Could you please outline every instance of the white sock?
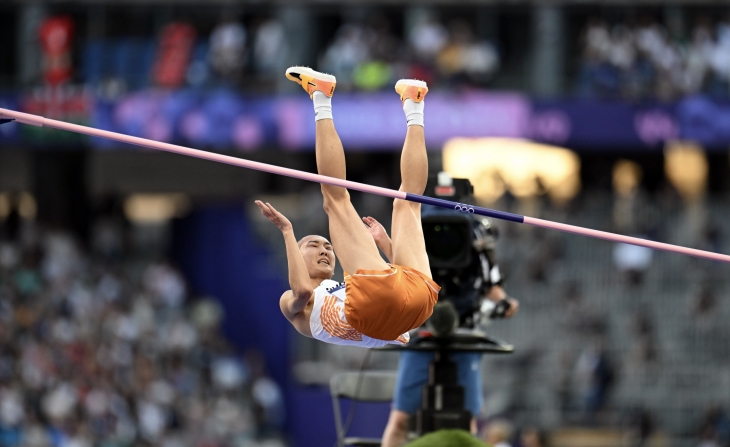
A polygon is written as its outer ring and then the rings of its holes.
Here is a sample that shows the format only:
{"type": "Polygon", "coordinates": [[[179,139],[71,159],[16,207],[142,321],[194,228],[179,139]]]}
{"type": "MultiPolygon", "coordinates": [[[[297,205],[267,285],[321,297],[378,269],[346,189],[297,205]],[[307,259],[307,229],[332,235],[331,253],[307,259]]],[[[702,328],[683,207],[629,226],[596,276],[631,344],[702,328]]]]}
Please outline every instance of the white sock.
{"type": "Polygon", "coordinates": [[[314,106],[315,114],[315,121],[326,119],[333,119],[331,101],[331,97],[329,97],[320,91],[315,91],[312,97],[314,106]]]}
{"type": "Polygon", "coordinates": [[[407,126],[418,125],[424,127],[424,101],[419,102],[415,102],[410,99],[406,99],[403,104],[403,109],[405,113],[407,121],[407,126]]]}

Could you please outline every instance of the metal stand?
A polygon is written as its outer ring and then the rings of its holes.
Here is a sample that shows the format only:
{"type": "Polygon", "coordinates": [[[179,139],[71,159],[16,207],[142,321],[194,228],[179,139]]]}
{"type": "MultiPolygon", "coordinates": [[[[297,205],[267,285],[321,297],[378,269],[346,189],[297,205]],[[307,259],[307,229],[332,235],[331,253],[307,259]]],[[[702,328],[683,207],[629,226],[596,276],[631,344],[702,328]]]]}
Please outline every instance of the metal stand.
{"type": "Polygon", "coordinates": [[[472,415],[465,407],[464,388],[458,384],[458,372],[456,363],[450,360],[450,354],[457,352],[474,352],[498,354],[509,354],[515,350],[512,346],[493,339],[480,332],[470,331],[461,331],[449,336],[436,338],[430,335],[414,337],[409,344],[402,346],[389,345],[378,349],[383,350],[404,350],[427,351],[435,352],[435,358],[429,365],[429,377],[428,382],[423,388],[422,407],[408,423],[418,436],[443,429],[457,429],[470,430],[472,415]]]}
{"type": "Polygon", "coordinates": [[[419,435],[443,429],[461,429],[469,431],[472,414],[465,407],[464,387],[458,384],[458,373],[456,363],[449,360],[448,351],[436,351],[434,360],[429,365],[429,383],[423,387],[422,408],[416,412],[414,431],[419,435]]]}

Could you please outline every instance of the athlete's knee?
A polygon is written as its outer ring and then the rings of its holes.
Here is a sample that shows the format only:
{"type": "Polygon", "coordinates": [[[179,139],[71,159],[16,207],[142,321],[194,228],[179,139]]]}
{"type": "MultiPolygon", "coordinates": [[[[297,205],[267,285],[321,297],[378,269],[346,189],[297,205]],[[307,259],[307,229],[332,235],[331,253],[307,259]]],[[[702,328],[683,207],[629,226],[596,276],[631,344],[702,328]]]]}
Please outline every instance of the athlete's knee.
{"type": "Polygon", "coordinates": [[[406,200],[400,199],[394,199],[393,204],[393,208],[396,209],[409,209],[410,207],[410,202],[406,200]]]}
{"type": "Polygon", "coordinates": [[[422,179],[403,179],[398,191],[406,192],[411,194],[424,195],[427,184],[427,175],[422,179]]]}
{"type": "Polygon", "coordinates": [[[326,188],[323,184],[322,188],[323,198],[323,207],[326,213],[336,212],[344,205],[350,203],[350,197],[349,193],[345,188],[328,186],[326,188]]]}
{"type": "Polygon", "coordinates": [[[414,213],[418,216],[420,216],[421,204],[417,202],[411,202],[406,200],[398,199],[394,199],[393,205],[393,209],[397,211],[400,210],[405,211],[409,211],[414,213]]]}

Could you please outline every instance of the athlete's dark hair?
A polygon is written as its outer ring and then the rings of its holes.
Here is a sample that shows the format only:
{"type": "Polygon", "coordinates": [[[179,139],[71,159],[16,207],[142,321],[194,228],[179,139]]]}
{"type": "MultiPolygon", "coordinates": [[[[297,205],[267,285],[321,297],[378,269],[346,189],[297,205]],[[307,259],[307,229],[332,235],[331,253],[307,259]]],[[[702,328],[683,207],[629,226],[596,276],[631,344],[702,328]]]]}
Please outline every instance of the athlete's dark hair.
{"type": "Polygon", "coordinates": [[[318,235],[312,234],[302,237],[297,243],[299,248],[301,248],[301,245],[304,243],[305,239],[310,238],[308,237],[314,236],[323,237],[318,235]]]}

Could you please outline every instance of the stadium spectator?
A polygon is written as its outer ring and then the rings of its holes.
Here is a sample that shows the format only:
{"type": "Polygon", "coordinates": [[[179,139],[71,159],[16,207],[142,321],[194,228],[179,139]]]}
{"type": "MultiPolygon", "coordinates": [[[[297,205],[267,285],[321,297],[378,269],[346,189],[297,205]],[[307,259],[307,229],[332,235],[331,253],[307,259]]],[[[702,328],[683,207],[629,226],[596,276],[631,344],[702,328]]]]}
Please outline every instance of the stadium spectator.
{"type": "Polygon", "coordinates": [[[511,447],[510,441],[514,432],[514,427],[511,422],[504,419],[495,419],[497,420],[490,421],[485,428],[483,438],[486,443],[494,447],[511,447]]]}
{"type": "Polygon", "coordinates": [[[727,445],[730,441],[730,420],[724,410],[718,406],[712,404],[705,412],[699,427],[699,440],[698,447],[721,447],[727,445]]]}
{"type": "Polygon", "coordinates": [[[708,220],[705,224],[705,226],[702,232],[702,239],[701,244],[704,248],[706,250],[717,252],[723,252],[723,229],[716,220],[708,220]]]}
{"type": "Polygon", "coordinates": [[[599,336],[605,334],[606,330],[606,323],[603,318],[590,304],[584,297],[578,282],[573,281],[567,284],[560,295],[563,300],[560,322],[567,334],[571,335],[575,340],[584,340],[593,336],[599,336]]]}
{"type": "Polygon", "coordinates": [[[369,44],[371,39],[369,30],[365,27],[359,24],[351,23],[345,23],[338,30],[334,39],[325,51],[321,63],[323,70],[336,76],[338,89],[349,89],[353,87],[353,80],[355,71],[359,65],[370,59],[370,51],[369,44]]]}
{"type": "Polygon", "coordinates": [[[468,23],[458,20],[450,23],[449,28],[449,40],[439,53],[436,60],[439,71],[445,81],[450,84],[467,82],[474,83],[486,82],[499,66],[499,59],[495,48],[490,43],[477,41],[468,23]]]}
{"type": "Polygon", "coordinates": [[[254,31],[253,54],[253,61],[254,69],[261,79],[265,80],[272,76],[280,75],[280,68],[286,66],[286,62],[290,58],[289,51],[286,40],[286,33],[283,24],[278,20],[269,18],[260,22],[254,31]]]}
{"type": "Polygon", "coordinates": [[[609,400],[610,394],[614,384],[615,372],[612,363],[604,346],[604,341],[598,340],[597,342],[583,350],[580,355],[576,364],[576,370],[581,389],[580,393],[583,407],[585,422],[592,424],[596,422],[599,412],[604,409],[609,400]]]}
{"type": "Polygon", "coordinates": [[[651,315],[646,308],[641,308],[632,318],[629,330],[632,338],[628,354],[627,368],[630,372],[632,376],[638,377],[643,384],[652,379],[657,371],[653,368],[659,363],[659,348],[656,340],[655,329],[655,324],[651,315]]]}
{"type": "Polygon", "coordinates": [[[625,97],[630,99],[653,97],[668,100],[682,95],[703,92],[715,96],[728,97],[730,82],[730,25],[727,19],[720,21],[713,27],[707,18],[699,17],[688,37],[681,26],[668,21],[667,25],[645,18],[636,27],[624,22],[610,26],[602,20],[592,19],[586,25],[583,40],[583,55],[578,82],[578,90],[581,95],[592,97],[625,97]]]}
{"type": "Polygon", "coordinates": [[[353,74],[354,85],[360,90],[379,90],[390,86],[397,76],[400,61],[403,55],[402,48],[402,42],[391,33],[389,20],[382,16],[377,16],[369,22],[369,60],[365,61],[358,66],[353,74]]]}
{"type": "Polygon", "coordinates": [[[520,447],[548,447],[548,440],[547,433],[543,430],[537,427],[533,426],[529,426],[521,430],[520,439],[520,447]]]}
{"type": "Polygon", "coordinates": [[[219,326],[223,315],[218,303],[208,298],[190,302],[184,278],[168,263],[127,258],[114,262],[84,253],[73,238],[62,232],[37,232],[37,237],[27,237],[31,229],[26,226],[24,238],[0,241],[0,446],[86,446],[99,445],[224,446],[248,441],[255,446],[260,436],[279,438],[283,419],[282,395],[278,385],[267,376],[260,355],[237,356],[220,334],[219,326]]]}
{"type": "Polygon", "coordinates": [[[447,44],[449,39],[449,34],[445,27],[431,14],[427,14],[419,17],[419,19],[412,29],[408,37],[408,43],[413,49],[417,60],[428,63],[434,61],[447,44]]]}
{"type": "Polygon", "coordinates": [[[655,424],[651,414],[647,409],[640,407],[629,410],[626,414],[623,422],[624,440],[624,445],[632,447],[643,447],[651,445],[650,439],[655,430],[655,424]]]}
{"type": "Polygon", "coordinates": [[[339,88],[366,90],[377,90],[385,88],[400,77],[413,77],[443,85],[483,84],[489,81],[499,68],[499,55],[492,43],[477,40],[469,23],[463,20],[454,20],[447,30],[433,15],[425,15],[417,20],[404,42],[392,33],[389,22],[386,17],[376,16],[364,24],[348,22],[341,26],[334,39],[324,52],[321,63],[325,70],[337,76],[339,88]]]}
{"type": "Polygon", "coordinates": [[[699,326],[703,326],[703,320],[714,314],[717,303],[717,299],[712,288],[706,283],[699,289],[697,294],[693,297],[692,304],[691,314],[695,321],[699,326]]]}
{"type": "Polygon", "coordinates": [[[564,241],[559,235],[541,230],[530,233],[530,237],[536,242],[530,250],[526,264],[525,269],[528,274],[529,279],[534,282],[544,283],[547,282],[549,275],[549,270],[555,266],[564,253],[564,241]]]}
{"type": "Polygon", "coordinates": [[[210,49],[208,57],[211,66],[213,70],[222,80],[235,83],[239,81],[246,61],[246,46],[247,38],[246,29],[239,22],[232,18],[226,16],[213,31],[210,37],[210,49]]]}

